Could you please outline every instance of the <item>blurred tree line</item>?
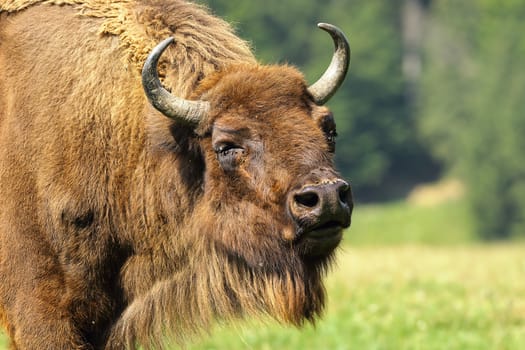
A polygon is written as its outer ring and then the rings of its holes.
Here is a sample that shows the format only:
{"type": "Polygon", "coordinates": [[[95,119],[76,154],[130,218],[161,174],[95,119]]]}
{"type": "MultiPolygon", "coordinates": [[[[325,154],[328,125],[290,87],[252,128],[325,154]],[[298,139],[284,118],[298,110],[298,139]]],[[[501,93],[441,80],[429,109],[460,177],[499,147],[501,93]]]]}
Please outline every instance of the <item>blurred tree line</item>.
{"type": "Polygon", "coordinates": [[[314,82],[329,64],[334,47],[328,35],[315,27],[318,22],[332,23],[340,27],[348,36],[352,50],[351,68],[345,84],[329,104],[336,117],[338,129],[337,164],[342,173],[351,180],[358,201],[385,200],[402,196],[414,184],[436,179],[445,174],[451,173],[462,178],[469,188],[469,201],[478,219],[480,235],[487,238],[505,237],[525,230],[525,120],[521,115],[525,110],[525,34],[525,2],[518,0],[440,0],[320,0],[306,2],[302,0],[269,0],[258,2],[239,0],[201,0],[218,15],[233,23],[241,37],[251,42],[259,59],[266,63],[290,63],[301,68],[309,82],[314,82]]]}
{"type": "Polygon", "coordinates": [[[419,129],[434,155],[450,169],[460,175],[469,186],[469,199],[477,220],[479,233],[486,238],[506,237],[525,233],[525,37],[525,2],[518,0],[464,0],[460,1],[442,0],[433,4],[428,25],[428,33],[425,48],[425,73],[421,82],[419,106],[420,118],[419,129]]]}

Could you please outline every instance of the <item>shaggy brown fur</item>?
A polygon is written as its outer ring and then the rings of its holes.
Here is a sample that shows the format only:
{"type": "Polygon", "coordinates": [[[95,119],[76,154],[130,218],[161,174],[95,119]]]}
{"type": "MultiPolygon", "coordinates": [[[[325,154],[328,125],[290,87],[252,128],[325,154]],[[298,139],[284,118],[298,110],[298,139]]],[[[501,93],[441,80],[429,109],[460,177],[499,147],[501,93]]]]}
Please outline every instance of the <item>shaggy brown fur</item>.
{"type": "Polygon", "coordinates": [[[161,347],[166,334],[181,343],[189,336],[208,327],[213,320],[267,314],[283,322],[299,325],[320,315],[325,298],[321,278],[332,257],[332,252],[319,256],[309,254],[309,245],[296,243],[296,225],[287,213],[286,204],[291,189],[326,178],[336,178],[330,146],[320,125],[331,115],[311,101],[302,75],[290,66],[258,66],[245,42],[234,36],[229,26],[197,5],[177,0],[118,1],[90,0],[0,0],[0,273],[0,316],[16,349],[122,349],[141,344],[149,348],[161,347]],[[193,131],[164,117],[149,105],[142,90],[139,70],[150,48],[170,35],[177,41],[161,57],[160,70],[164,85],[179,96],[206,99],[212,107],[209,119],[193,131]],[[219,164],[215,148],[224,141],[243,145],[245,153],[232,158],[234,171],[219,164]]]}

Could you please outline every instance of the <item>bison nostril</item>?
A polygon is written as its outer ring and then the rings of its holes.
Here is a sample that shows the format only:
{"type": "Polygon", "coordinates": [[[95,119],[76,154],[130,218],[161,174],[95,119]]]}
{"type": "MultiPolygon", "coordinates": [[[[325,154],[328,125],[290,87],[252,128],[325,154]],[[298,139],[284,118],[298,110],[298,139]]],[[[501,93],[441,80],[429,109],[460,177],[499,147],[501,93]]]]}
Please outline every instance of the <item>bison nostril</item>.
{"type": "Polygon", "coordinates": [[[338,189],[339,197],[339,198],[341,202],[346,204],[348,201],[348,195],[350,190],[350,186],[349,185],[345,183],[338,189]]]}
{"type": "Polygon", "coordinates": [[[294,200],[299,204],[306,207],[312,208],[316,206],[319,202],[319,197],[316,192],[309,191],[308,192],[304,192],[297,194],[294,196],[294,200]]]}

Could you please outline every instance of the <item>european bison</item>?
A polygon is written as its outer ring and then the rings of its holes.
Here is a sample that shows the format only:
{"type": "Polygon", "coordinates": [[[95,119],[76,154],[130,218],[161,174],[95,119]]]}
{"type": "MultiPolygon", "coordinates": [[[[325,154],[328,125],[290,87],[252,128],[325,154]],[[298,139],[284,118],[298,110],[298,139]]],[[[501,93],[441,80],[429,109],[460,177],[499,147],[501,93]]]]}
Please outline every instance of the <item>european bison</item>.
{"type": "Polygon", "coordinates": [[[166,334],[181,343],[190,335],[208,327],[213,320],[267,314],[284,323],[299,325],[320,315],[325,297],[322,279],[345,228],[349,226],[352,207],[350,186],[333,168],[336,129],[333,116],[323,105],[342,83],[348,67],[350,49],[342,32],[328,24],[319,25],[333,37],[336,48],[332,63],[319,81],[309,87],[300,73],[291,66],[258,65],[246,43],[234,35],[230,27],[198,5],[178,0],[5,0],[0,2],[0,315],[16,349],[111,349],[134,348],[138,343],[148,348],[162,347],[166,334]]]}

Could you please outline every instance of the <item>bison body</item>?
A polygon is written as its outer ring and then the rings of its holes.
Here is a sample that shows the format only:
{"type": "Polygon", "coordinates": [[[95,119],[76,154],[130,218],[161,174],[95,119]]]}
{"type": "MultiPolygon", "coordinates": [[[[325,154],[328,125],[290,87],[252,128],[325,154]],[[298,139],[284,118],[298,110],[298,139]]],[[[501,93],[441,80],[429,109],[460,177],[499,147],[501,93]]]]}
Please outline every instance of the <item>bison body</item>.
{"type": "Polygon", "coordinates": [[[322,277],[341,238],[343,228],[349,227],[352,204],[349,186],[333,168],[335,125],[329,110],[321,105],[337,87],[324,88],[333,73],[343,78],[347,68],[335,67],[311,89],[294,67],[258,65],[247,45],[233,34],[229,26],[196,5],[176,0],[124,1],[27,1],[0,1],[0,317],[16,349],[114,349],[161,346],[166,333],[180,342],[215,320],[267,313],[279,321],[299,325],[320,315],[324,300],[322,277]],[[150,67],[153,75],[141,74],[142,65],[157,44],[171,35],[175,43],[165,43],[150,67]],[[165,101],[158,97],[160,92],[168,94],[165,101]]]}

